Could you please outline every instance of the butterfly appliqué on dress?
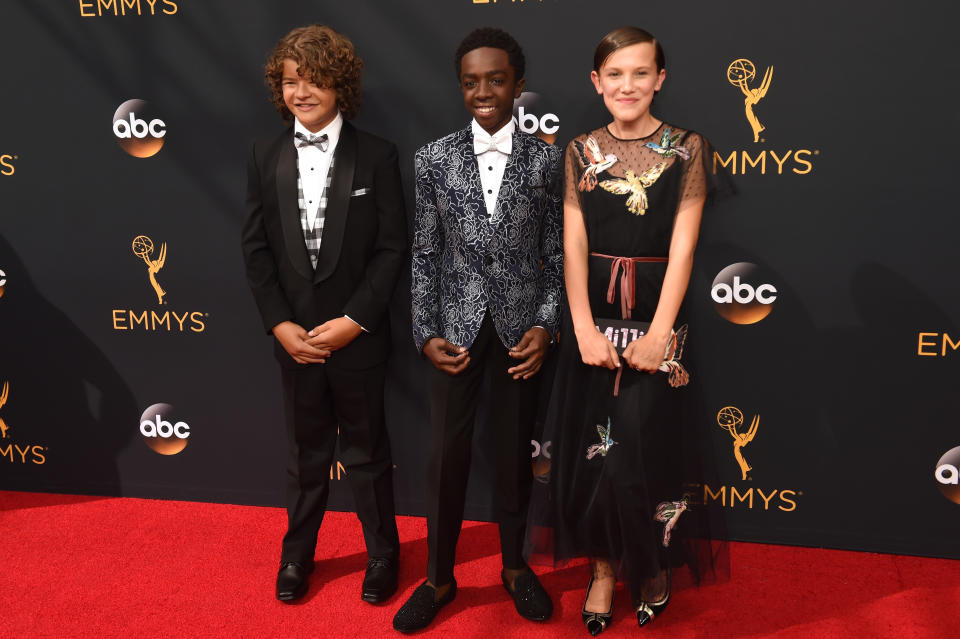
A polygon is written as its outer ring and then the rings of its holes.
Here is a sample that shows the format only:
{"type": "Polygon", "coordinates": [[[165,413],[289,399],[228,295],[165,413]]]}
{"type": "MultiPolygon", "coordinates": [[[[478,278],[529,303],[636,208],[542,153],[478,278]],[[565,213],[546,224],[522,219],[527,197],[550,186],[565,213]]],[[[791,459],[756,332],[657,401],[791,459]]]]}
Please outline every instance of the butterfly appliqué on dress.
{"type": "Polygon", "coordinates": [[[658,368],[660,371],[669,373],[668,382],[672,388],[680,387],[686,385],[689,381],[689,374],[679,361],[682,355],[683,349],[687,335],[687,325],[685,324],[672,334],[667,346],[663,362],[658,368]]]}
{"type": "Polygon", "coordinates": [[[648,142],[644,145],[667,159],[676,155],[687,161],[690,157],[690,151],[685,147],[676,145],[683,133],[678,133],[672,136],[670,127],[665,127],[659,144],[652,142],[648,142]]]}
{"type": "Polygon", "coordinates": [[[600,443],[589,446],[585,458],[589,460],[598,455],[605,457],[607,453],[613,445],[618,444],[611,438],[611,421],[609,417],[607,423],[606,429],[600,424],[595,425],[600,438],[600,443]]]}
{"type": "Polygon", "coordinates": [[[633,171],[627,170],[624,178],[617,178],[605,180],[599,183],[600,187],[609,192],[620,195],[629,195],[626,204],[628,210],[635,215],[644,215],[648,206],[647,194],[645,189],[651,187],[661,175],[666,166],[666,162],[661,162],[641,173],[638,177],[633,171]]]}
{"type": "Polygon", "coordinates": [[[583,191],[592,191],[596,186],[598,182],[596,175],[601,172],[607,170],[617,162],[618,158],[612,154],[603,154],[595,138],[589,135],[583,144],[575,140],[574,145],[580,154],[582,162],[587,166],[578,184],[578,190],[583,191]]]}

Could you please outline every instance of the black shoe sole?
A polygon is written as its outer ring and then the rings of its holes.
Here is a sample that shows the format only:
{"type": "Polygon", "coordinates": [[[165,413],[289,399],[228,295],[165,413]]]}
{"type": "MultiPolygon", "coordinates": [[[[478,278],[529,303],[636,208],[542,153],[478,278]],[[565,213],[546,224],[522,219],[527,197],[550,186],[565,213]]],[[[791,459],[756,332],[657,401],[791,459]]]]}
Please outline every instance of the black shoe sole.
{"type": "Polygon", "coordinates": [[[391,588],[384,592],[380,593],[362,592],[361,598],[364,602],[371,603],[381,603],[385,602],[395,594],[397,590],[397,586],[395,583],[391,588]]]}
{"type": "Polygon", "coordinates": [[[291,593],[278,593],[276,596],[277,600],[286,603],[295,601],[303,597],[308,592],[308,585],[305,584],[291,593]]]}

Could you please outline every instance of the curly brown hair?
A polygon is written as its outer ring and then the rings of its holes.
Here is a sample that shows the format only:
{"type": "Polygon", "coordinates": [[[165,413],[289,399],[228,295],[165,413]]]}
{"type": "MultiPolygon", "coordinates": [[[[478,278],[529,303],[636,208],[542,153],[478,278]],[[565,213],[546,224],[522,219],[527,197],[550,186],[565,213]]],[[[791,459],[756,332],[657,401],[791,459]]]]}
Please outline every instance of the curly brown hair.
{"type": "Polygon", "coordinates": [[[345,119],[351,119],[357,114],[361,101],[361,76],[363,61],[356,53],[350,40],[330,27],[318,24],[294,29],[281,39],[269,57],[265,67],[266,84],[270,88],[272,101],[286,121],[294,118],[284,102],[282,86],[283,63],[285,59],[294,60],[298,66],[298,74],[302,77],[307,77],[318,85],[334,89],[337,97],[337,106],[345,119]]]}

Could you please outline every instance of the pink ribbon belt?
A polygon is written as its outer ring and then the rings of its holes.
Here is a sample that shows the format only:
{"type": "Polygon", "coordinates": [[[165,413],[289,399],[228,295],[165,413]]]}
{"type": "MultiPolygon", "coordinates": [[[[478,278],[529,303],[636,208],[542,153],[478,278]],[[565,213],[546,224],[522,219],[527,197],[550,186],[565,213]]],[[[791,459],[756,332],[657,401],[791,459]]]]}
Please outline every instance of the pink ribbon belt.
{"type": "Polygon", "coordinates": [[[612,304],[615,299],[617,279],[620,272],[621,310],[623,319],[628,319],[635,304],[635,263],[663,263],[668,261],[668,257],[630,257],[612,256],[591,251],[590,255],[611,260],[610,279],[607,294],[607,302],[612,304]]]}
{"type": "MultiPolygon", "coordinates": [[[[610,279],[607,294],[607,302],[611,304],[615,301],[617,278],[620,274],[621,305],[622,319],[627,320],[635,305],[635,263],[663,263],[668,261],[668,257],[631,257],[613,256],[594,252],[589,255],[611,260],[610,279]]],[[[623,369],[621,365],[617,370],[614,384],[613,395],[618,396],[623,369]]]]}

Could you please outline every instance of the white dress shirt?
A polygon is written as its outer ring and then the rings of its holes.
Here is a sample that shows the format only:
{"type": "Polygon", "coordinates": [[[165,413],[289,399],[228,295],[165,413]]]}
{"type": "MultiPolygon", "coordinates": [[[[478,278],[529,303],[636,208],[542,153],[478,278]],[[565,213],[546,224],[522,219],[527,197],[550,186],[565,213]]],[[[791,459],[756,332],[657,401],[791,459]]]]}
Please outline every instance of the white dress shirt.
{"type": "MultiPolygon", "coordinates": [[[[328,144],[327,151],[322,151],[317,145],[307,145],[302,147],[297,147],[299,174],[307,213],[308,223],[311,228],[315,226],[321,199],[332,159],[343,125],[343,119],[339,111],[332,122],[316,133],[312,133],[296,119],[294,125],[294,135],[298,132],[308,137],[318,137],[324,134],[328,135],[328,144]]],[[[355,323],[365,332],[370,331],[348,316],[343,315],[355,323]]]]}
{"type": "Polygon", "coordinates": [[[343,123],[342,115],[338,112],[333,121],[317,133],[312,133],[296,119],[294,125],[294,135],[298,132],[308,137],[318,137],[324,134],[328,135],[328,145],[327,150],[323,151],[316,145],[297,146],[299,172],[307,214],[308,223],[311,229],[315,226],[317,216],[332,157],[338,141],[343,123]]]}
{"type": "Polygon", "coordinates": [[[475,152],[478,148],[485,149],[492,143],[496,145],[497,149],[490,149],[476,154],[486,209],[489,216],[494,214],[499,193],[507,161],[512,150],[512,138],[515,128],[515,121],[511,118],[509,122],[500,129],[492,137],[479,125],[476,120],[472,120],[472,125],[475,152]]]}

